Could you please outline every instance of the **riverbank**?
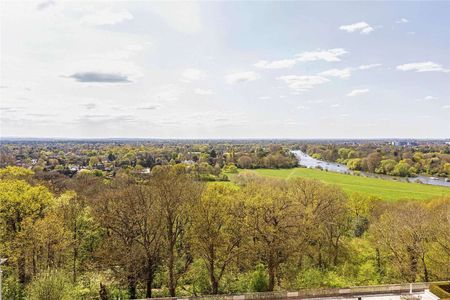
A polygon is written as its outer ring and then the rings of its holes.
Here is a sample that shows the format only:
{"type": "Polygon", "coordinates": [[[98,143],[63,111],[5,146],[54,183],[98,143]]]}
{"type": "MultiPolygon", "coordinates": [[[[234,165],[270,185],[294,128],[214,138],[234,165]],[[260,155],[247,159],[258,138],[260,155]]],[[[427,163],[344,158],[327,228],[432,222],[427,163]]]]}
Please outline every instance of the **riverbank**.
{"type": "Polygon", "coordinates": [[[296,156],[299,162],[299,165],[309,168],[317,168],[328,171],[346,174],[359,175],[372,178],[378,178],[386,180],[393,180],[407,182],[413,182],[431,185],[442,186],[450,187],[450,182],[445,180],[444,178],[438,178],[427,176],[420,175],[415,177],[402,177],[371,173],[355,171],[350,170],[345,164],[341,164],[337,163],[324,161],[316,159],[303,152],[299,150],[290,151],[296,156]]]}

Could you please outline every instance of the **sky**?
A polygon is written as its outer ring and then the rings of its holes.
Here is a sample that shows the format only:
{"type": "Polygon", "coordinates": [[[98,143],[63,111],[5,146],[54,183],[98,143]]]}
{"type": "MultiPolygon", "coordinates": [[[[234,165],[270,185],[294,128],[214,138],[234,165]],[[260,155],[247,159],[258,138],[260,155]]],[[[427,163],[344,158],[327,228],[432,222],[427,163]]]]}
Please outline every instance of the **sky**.
{"type": "Polygon", "coordinates": [[[0,0],[1,45],[0,58],[0,137],[127,138],[442,138],[450,138],[450,1],[342,2],[338,1],[234,2],[69,1],[48,0],[39,2],[0,0]]]}

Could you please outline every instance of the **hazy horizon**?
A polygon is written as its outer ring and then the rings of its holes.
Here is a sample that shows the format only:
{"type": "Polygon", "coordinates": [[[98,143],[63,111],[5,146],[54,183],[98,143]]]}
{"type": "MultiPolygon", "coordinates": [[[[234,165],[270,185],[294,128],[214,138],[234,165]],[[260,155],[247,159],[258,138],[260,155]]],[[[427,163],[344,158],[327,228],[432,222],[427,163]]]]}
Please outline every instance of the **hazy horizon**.
{"type": "Polygon", "coordinates": [[[48,0],[33,2],[1,1],[0,138],[110,139],[354,139],[447,139],[450,129],[450,2],[163,2],[64,2],[48,0]]]}

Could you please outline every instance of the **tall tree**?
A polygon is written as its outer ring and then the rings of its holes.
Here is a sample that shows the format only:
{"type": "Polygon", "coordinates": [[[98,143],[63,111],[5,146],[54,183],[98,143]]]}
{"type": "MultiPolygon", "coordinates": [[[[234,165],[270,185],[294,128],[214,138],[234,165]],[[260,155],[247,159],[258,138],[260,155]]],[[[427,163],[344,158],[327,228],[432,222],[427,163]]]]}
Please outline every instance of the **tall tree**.
{"type": "Polygon", "coordinates": [[[273,291],[275,284],[276,274],[280,264],[286,260],[290,252],[294,250],[294,245],[293,245],[296,227],[295,222],[295,212],[293,200],[289,196],[287,183],[282,181],[266,179],[251,182],[245,186],[242,196],[248,200],[248,212],[246,217],[248,226],[253,238],[255,248],[268,268],[269,280],[268,290],[273,291]]]}
{"type": "Polygon", "coordinates": [[[236,186],[232,186],[228,184],[215,184],[209,186],[205,191],[197,207],[192,211],[193,217],[193,224],[191,228],[191,233],[195,254],[199,255],[204,262],[208,271],[212,294],[217,294],[219,291],[219,284],[227,268],[232,262],[237,257],[243,252],[246,238],[246,234],[244,226],[244,220],[245,216],[244,203],[238,199],[239,190],[236,186]]]}
{"type": "Polygon", "coordinates": [[[168,272],[168,283],[169,293],[173,298],[176,294],[176,287],[181,276],[186,273],[192,261],[189,242],[186,238],[186,233],[191,221],[191,212],[198,202],[201,196],[203,190],[204,184],[194,181],[186,172],[185,168],[181,166],[162,166],[153,168],[150,183],[159,203],[163,220],[164,232],[164,236],[166,243],[165,259],[168,272]]]}

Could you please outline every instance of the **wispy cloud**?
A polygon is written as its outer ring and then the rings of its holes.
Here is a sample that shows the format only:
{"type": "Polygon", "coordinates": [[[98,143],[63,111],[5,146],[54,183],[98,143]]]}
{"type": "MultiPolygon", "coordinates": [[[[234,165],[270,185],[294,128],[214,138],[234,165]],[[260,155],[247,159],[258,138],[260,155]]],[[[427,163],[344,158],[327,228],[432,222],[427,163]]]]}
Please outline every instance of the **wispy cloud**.
{"type": "Polygon", "coordinates": [[[354,90],[353,90],[347,94],[347,96],[352,97],[363,95],[368,93],[371,91],[368,89],[356,89],[354,90]]]}
{"type": "Polygon", "coordinates": [[[247,71],[249,72],[238,72],[229,74],[225,77],[227,82],[231,84],[234,83],[247,82],[256,80],[260,78],[260,76],[258,73],[251,71],[247,71]]]}
{"type": "Polygon", "coordinates": [[[429,61],[425,62],[420,62],[404,64],[397,66],[397,70],[405,71],[426,72],[443,72],[447,73],[450,72],[450,69],[446,69],[442,67],[442,65],[429,61]]]}
{"type": "Polygon", "coordinates": [[[199,69],[193,68],[187,68],[189,69],[185,69],[181,74],[182,78],[182,81],[187,82],[195,81],[203,79],[205,76],[205,72],[199,69]]]}
{"type": "Polygon", "coordinates": [[[405,18],[402,18],[398,20],[397,19],[396,23],[399,24],[409,23],[409,20],[405,18]]]}
{"type": "Polygon", "coordinates": [[[83,82],[85,83],[89,82],[96,83],[127,83],[131,82],[128,77],[128,76],[122,74],[114,73],[109,73],[89,72],[80,72],[70,75],[69,77],[74,79],[79,82],[83,82]]]}
{"type": "Polygon", "coordinates": [[[36,7],[37,10],[44,10],[51,7],[55,5],[55,2],[52,0],[46,0],[48,1],[43,1],[37,4],[36,7]]]}
{"type": "Polygon", "coordinates": [[[259,68],[272,69],[276,69],[289,68],[294,66],[299,61],[296,59],[282,59],[284,60],[279,60],[271,61],[261,60],[257,62],[257,63],[253,65],[259,68]]]}
{"type": "Polygon", "coordinates": [[[329,77],[335,77],[343,79],[349,78],[351,75],[351,68],[346,68],[342,69],[332,69],[321,72],[319,75],[329,77]]]}
{"type": "Polygon", "coordinates": [[[432,100],[436,100],[439,98],[432,96],[427,96],[423,98],[425,99],[423,100],[429,100],[427,101],[432,100]]]}
{"type": "Polygon", "coordinates": [[[380,64],[376,63],[378,64],[373,64],[361,65],[357,68],[360,70],[366,70],[379,67],[382,65],[380,64]]]}
{"type": "Polygon", "coordinates": [[[358,32],[361,34],[368,34],[374,31],[374,28],[367,23],[365,22],[358,22],[356,23],[345,25],[340,26],[339,29],[350,33],[354,32],[358,32]]]}
{"type": "Polygon", "coordinates": [[[118,10],[104,9],[85,16],[81,18],[81,23],[84,23],[92,25],[112,25],[124,22],[125,21],[133,19],[133,15],[127,10],[118,10]]]}
{"type": "Polygon", "coordinates": [[[91,110],[96,108],[96,104],[94,103],[86,103],[88,104],[83,104],[83,105],[86,109],[91,110]]]}
{"type": "Polygon", "coordinates": [[[340,57],[341,56],[348,53],[345,49],[341,48],[335,48],[333,49],[325,50],[321,50],[309,52],[303,52],[296,55],[298,61],[304,62],[309,61],[313,61],[322,60],[328,62],[336,62],[341,60],[340,57]]]}
{"type": "Polygon", "coordinates": [[[12,113],[20,111],[24,109],[23,107],[0,107],[0,112],[5,113],[12,113]]]}
{"type": "Polygon", "coordinates": [[[148,104],[150,105],[146,105],[138,107],[136,108],[139,110],[156,110],[158,107],[158,105],[154,104],[148,104]]]}
{"type": "Polygon", "coordinates": [[[301,92],[310,90],[311,89],[318,85],[324,84],[325,83],[329,81],[328,79],[322,76],[312,75],[314,76],[302,76],[292,75],[288,75],[286,76],[282,76],[277,79],[284,81],[292,90],[301,92]]]}
{"type": "Polygon", "coordinates": [[[214,95],[214,92],[212,90],[196,88],[193,92],[196,94],[204,96],[207,96],[214,95]]]}
{"type": "Polygon", "coordinates": [[[297,63],[302,62],[319,61],[334,62],[341,61],[340,57],[348,52],[344,49],[340,48],[333,48],[335,49],[324,50],[310,51],[302,52],[297,54],[292,58],[271,61],[263,60],[258,61],[254,66],[259,68],[270,69],[277,69],[290,68],[296,65],[297,63]]]}

